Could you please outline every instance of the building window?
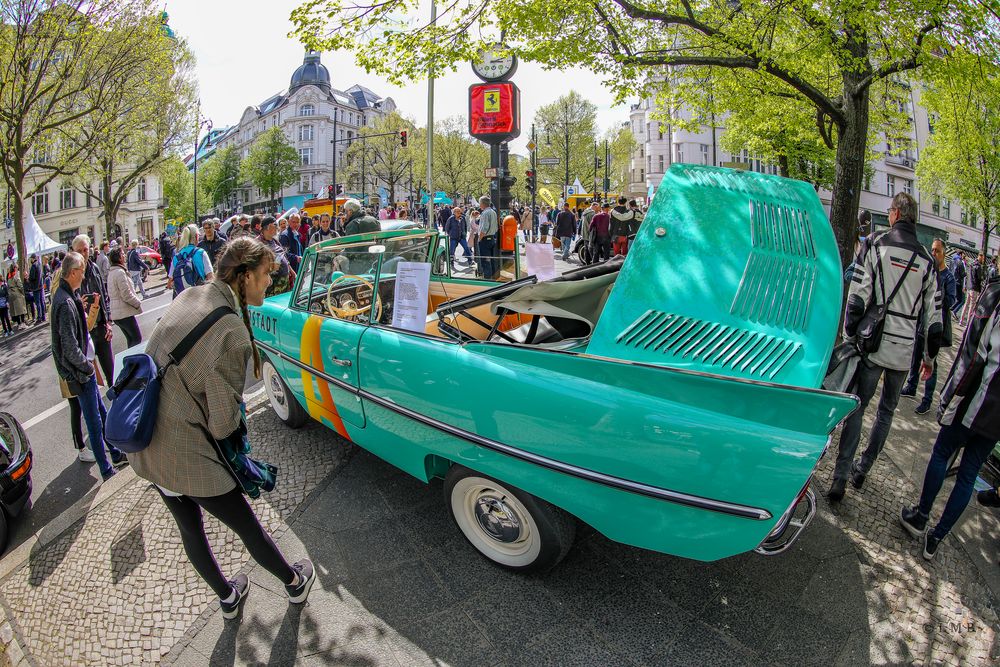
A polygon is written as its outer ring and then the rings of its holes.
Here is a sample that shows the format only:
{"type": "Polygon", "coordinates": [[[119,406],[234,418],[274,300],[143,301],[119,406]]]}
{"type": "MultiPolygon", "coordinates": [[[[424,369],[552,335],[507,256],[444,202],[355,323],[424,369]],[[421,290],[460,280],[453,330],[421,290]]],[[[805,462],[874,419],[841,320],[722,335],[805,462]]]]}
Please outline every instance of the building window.
{"type": "Polygon", "coordinates": [[[942,198],[941,203],[942,216],[946,219],[950,219],[950,200],[947,198],[942,198]]]}
{"type": "Polygon", "coordinates": [[[641,169],[640,170],[640,181],[645,181],[645,170],[641,169]]]}
{"type": "Polygon", "coordinates": [[[961,220],[963,224],[972,228],[976,228],[977,221],[977,217],[974,211],[970,210],[963,209],[961,213],[961,220]]]}
{"type": "Polygon", "coordinates": [[[709,145],[705,144],[700,144],[700,149],[702,161],[702,165],[709,165],[709,145]]]}
{"type": "Polygon", "coordinates": [[[663,138],[663,126],[662,124],[658,124],[658,139],[662,140],[663,138]]]}
{"type": "Polygon", "coordinates": [[[913,181],[909,179],[903,179],[903,192],[912,195],[913,193],[913,181]]]}
{"type": "Polygon", "coordinates": [[[313,178],[312,174],[302,174],[300,179],[299,190],[300,193],[311,193],[313,190],[313,178]]]}
{"type": "Polygon", "coordinates": [[[310,104],[305,104],[300,107],[300,116],[311,116],[315,115],[315,109],[314,105],[310,104]]]}
{"type": "Polygon", "coordinates": [[[306,166],[312,164],[312,158],[313,148],[299,148],[300,161],[301,165],[306,166]]]}
{"type": "Polygon", "coordinates": [[[314,138],[313,129],[313,125],[304,125],[299,127],[299,141],[312,141],[314,138]]]}
{"type": "Polygon", "coordinates": [[[48,213],[48,194],[47,189],[44,189],[40,192],[35,194],[32,199],[32,206],[33,214],[37,215],[41,214],[48,213]]]}
{"type": "Polygon", "coordinates": [[[940,215],[941,205],[941,200],[939,196],[934,196],[932,203],[932,213],[936,215],[940,215]]]}
{"type": "Polygon", "coordinates": [[[72,209],[76,207],[76,192],[69,183],[64,183],[60,189],[60,210],[72,209]]]}
{"type": "Polygon", "coordinates": [[[145,178],[140,178],[137,188],[138,201],[147,201],[147,183],[145,178]]]}
{"type": "Polygon", "coordinates": [[[683,148],[681,144],[676,144],[674,148],[675,148],[675,161],[679,163],[685,163],[683,148]]]}
{"type": "Polygon", "coordinates": [[[662,173],[664,172],[664,157],[661,153],[659,156],[658,154],[658,162],[659,172],[662,173]]]}
{"type": "Polygon", "coordinates": [[[893,176],[887,174],[887,196],[891,197],[895,196],[896,192],[895,191],[895,180],[893,176]]]}

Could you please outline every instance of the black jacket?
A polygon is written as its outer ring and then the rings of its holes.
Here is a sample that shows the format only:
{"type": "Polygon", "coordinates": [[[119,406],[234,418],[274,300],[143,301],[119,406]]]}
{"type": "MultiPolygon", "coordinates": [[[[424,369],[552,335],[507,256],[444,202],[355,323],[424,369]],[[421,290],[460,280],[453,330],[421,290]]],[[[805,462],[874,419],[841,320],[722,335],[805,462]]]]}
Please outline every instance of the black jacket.
{"type": "Polygon", "coordinates": [[[1000,350],[1000,282],[993,282],[985,288],[977,304],[941,394],[938,416],[942,425],[961,424],[993,440],[1000,440],[1000,368],[997,361],[1000,350]]]}
{"type": "Polygon", "coordinates": [[[611,237],[628,236],[636,233],[638,226],[636,219],[636,212],[628,208],[624,205],[618,205],[611,210],[611,237]]]}
{"type": "Polygon", "coordinates": [[[380,231],[380,226],[378,221],[374,218],[362,212],[358,212],[347,221],[345,225],[345,234],[347,236],[360,233],[380,231]]]}
{"type": "Polygon", "coordinates": [[[226,237],[220,233],[216,232],[212,241],[205,238],[198,244],[198,247],[204,250],[208,255],[214,268],[215,268],[222,251],[227,241],[226,237]]]}
{"type": "Polygon", "coordinates": [[[74,384],[81,385],[87,382],[94,374],[94,368],[86,357],[89,335],[86,329],[86,316],[83,304],[78,296],[76,296],[65,281],[61,281],[52,299],[51,338],[53,359],[59,376],[70,384],[72,390],[74,384]]]}
{"type": "Polygon", "coordinates": [[[111,322],[110,311],[110,306],[105,277],[100,270],[94,261],[87,261],[83,282],[80,289],[80,295],[97,293],[101,295],[100,302],[100,310],[97,321],[97,326],[107,324],[111,322]]]}
{"type": "Polygon", "coordinates": [[[554,235],[558,237],[573,237],[576,233],[576,219],[572,212],[564,210],[557,215],[555,224],[554,235]]]}
{"type": "Polygon", "coordinates": [[[32,292],[36,291],[42,287],[41,281],[42,277],[42,274],[40,266],[37,260],[30,265],[27,279],[25,286],[26,291],[32,292]]]}

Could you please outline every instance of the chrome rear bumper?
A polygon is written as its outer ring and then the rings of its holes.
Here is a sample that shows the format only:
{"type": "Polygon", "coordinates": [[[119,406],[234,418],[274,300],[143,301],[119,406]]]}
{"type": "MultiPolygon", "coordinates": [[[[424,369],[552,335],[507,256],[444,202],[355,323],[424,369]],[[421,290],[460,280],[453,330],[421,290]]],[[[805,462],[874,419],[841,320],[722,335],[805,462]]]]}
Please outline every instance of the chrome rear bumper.
{"type": "Polygon", "coordinates": [[[791,546],[809,524],[815,515],[816,511],[816,498],[810,484],[806,485],[805,491],[780,519],[775,528],[768,536],[754,551],[759,554],[769,556],[780,554],[791,546]]]}

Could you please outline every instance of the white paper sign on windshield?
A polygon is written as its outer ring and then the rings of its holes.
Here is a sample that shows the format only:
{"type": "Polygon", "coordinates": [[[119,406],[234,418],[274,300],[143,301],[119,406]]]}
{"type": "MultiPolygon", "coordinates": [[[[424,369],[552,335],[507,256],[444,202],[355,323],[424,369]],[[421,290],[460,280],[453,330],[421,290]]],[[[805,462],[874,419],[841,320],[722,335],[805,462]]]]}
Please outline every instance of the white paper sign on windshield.
{"type": "Polygon", "coordinates": [[[554,257],[552,245],[545,243],[529,243],[525,245],[526,251],[525,256],[527,275],[535,275],[539,281],[551,280],[557,276],[554,261],[554,257]]]}
{"type": "Polygon", "coordinates": [[[412,331],[425,332],[428,303],[431,268],[431,263],[409,262],[400,262],[396,268],[396,277],[394,293],[394,303],[392,323],[393,327],[412,331]]]}

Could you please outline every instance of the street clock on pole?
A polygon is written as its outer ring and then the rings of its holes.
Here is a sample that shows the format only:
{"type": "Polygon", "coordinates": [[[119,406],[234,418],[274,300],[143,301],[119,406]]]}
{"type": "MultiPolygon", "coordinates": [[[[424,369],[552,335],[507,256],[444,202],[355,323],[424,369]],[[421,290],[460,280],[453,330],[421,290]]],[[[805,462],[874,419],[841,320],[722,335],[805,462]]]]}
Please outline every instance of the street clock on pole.
{"type": "Polygon", "coordinates": [[[492,46],[481,49],[477,57],[472,64],[474,72],[481,79],[488,82],[496,82],[508,80],[516,71],[518,62],[516,56],[512,54],[501,56],[496,54],[502,49],[502,45],[497,44],[492,46]]]}

